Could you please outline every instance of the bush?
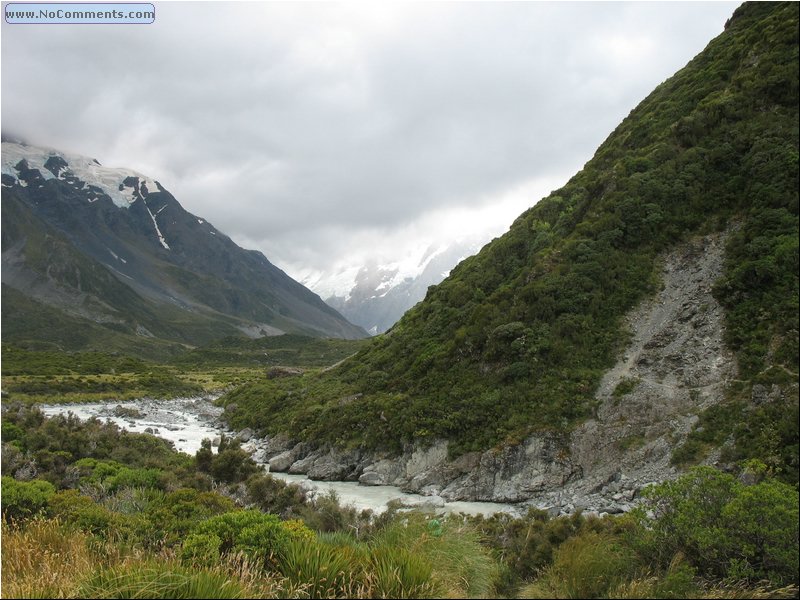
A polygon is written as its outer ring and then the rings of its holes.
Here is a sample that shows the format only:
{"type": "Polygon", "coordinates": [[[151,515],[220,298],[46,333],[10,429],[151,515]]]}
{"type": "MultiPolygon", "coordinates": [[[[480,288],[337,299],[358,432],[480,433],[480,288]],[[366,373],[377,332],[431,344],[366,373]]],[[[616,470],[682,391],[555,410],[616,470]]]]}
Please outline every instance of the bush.
{"type": "Polygon", "coordinates": [[[209,473],[214,479],[228,483],[235,483],[243,481],[260,470],[248,453],[241,449],[239,440],[230,440],[223,435],[216,455],[211,452],[211,441],[203,440],[201,447],[195,455],[195,464],[199,470],[209,473]]]}
{"type": "Polygon", "coordinates": [[[185,539],[187,535],[195,529],[201,521],[215,516],[233,511],[235,507],[233,501],[214,492],[202,492],[192,489],[180,489],[167,494],[159,501],[153,502],[146,508],[145,515],[149,522],[151,531],[149,537],[167,546],[172,546],[185,539]]]}
{"type": "Polygon", "coordinates": [[[275,515],[262,513],[255,510],[242,511],[230,512],[207,519],[195,527],[184,543],[184,558],[197,558],[196,553],[201,550],[207,555],[214,554],[213,549],[214,538],[218,539],[216,554],[221,555],[236,552],[242,552],[248,556],[268,563],[276,556],[280,555],[292,539],[306,541],[314,534],[301,524],[295,522],[287,526],[275,515]]]}
{"type": "Polygon", "coordinates": [[[48,482],[39,480],[28,482],[19,481],[7,476],[3,476],[1,498],[3,519],[7,521],[27,519],[43,511],[51,498],[55,493],[55,487],[48,482]]]}
{"type": "Polygon", "coordinates": [[[774,584],[798,583],[798,493],[793,487],[770,478],[750,486],[743,485],[732,476],[709,467],[696,467],[679,479],[660,484],[645,491],[645,504],[636,512],[646,532],[643,549],[657,564],[666,565],[676,553],[683,553],[689,562],[703,574],[717,578],[746,579],[767,579],[774,584]]]}
{"type": "Polygon", "coordinates": [[[116,515],[103,506],[94,502],[90,497],[82,495],[76,490],[64,490],[55,494],[49,501],[48,513],[51,517],[55,517],[64,523],[90,533],[103,536],[113,529],[116,521],[116,515]]]}
{"type": "Polygon", "coordinates": [[[301,508],[307,503],[306,496],[300,486],[288,484],[281,480],[268,475],[255,474],[247,482],[248,500],[266,512],[278,514],[285,518],[299,513],[301,508]]]}
{"type": "Polygon", "coordinates": [[[736,496],[722,510],[722,520],[729,525],[729,557],[728,576],[756,580],[765,579],[778,584],[798,583],[798,495],[792,487],[775,480],[766,480],[755,485],[743,487],[736,496]]]}
{"type": "Polygon", "coordinates": [[[373,512],[367,509],[360,511],[351,506],[342,506],[335,491],[330,490],[327,494],[319,496],[299,508],[299,514],[305,523],[312,529],[319,532],[354,531],[358,532],[370,524],[373,512]]]}

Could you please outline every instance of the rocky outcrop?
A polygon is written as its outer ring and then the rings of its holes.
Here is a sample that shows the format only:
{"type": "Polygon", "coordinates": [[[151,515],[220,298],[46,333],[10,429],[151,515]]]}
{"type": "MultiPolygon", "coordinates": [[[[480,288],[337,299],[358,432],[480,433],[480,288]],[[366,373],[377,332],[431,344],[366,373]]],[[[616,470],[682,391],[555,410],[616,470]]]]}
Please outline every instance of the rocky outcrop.
{"type": "MultiPolygon", "coordinates": [[[[306,474],[313,479],[356,480],[365,485],[397,485],[405,491],[456,500],[530,503],[556,514],[580,509],[608,513],[627,511],[641,488],[677,475],[670,463],[672,449],[686,438],[700,411],[722,400],[724,389],[736,373],[734,357],[723,345],[723,310],[710,292],[714,281],[721,275],[726,234],[713,234],[682,245],[661,259],[663,289],[626,316],[631,341],[616,365],[604,375],[596,394],[599,406],[594,416],[568,434],[534,434],[518,446],[464,455],[450,461],[446,440],[427,446],[408,446],[400,457],[356,450],[340,451],[326,446],[314,449],[306,445],[293,445],[287,440],[269,462],[271,469],[306,474]]],[[[759,390],[766,399],[773,390],[759,390]]]]}

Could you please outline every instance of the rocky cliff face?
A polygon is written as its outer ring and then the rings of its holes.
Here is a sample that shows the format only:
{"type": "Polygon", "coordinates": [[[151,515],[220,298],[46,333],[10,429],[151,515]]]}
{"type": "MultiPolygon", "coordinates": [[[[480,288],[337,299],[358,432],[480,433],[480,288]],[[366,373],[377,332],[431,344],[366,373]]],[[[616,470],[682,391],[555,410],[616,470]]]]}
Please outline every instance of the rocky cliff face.
{"type": "Polygon", "coordinates": [[[620,512],[630,508],[630,502],[645,485],[673,477],[678,473],[670,464],[671,450],[686,438],[700,411],[723,400],[726,386],[736,377],[736,362],[723,342],[723,309],[711,294],[712,285],[722,272],[726,232],[693,239],[662,257],[662,289],[627,316],[631,341],[615,366],[605,374],[596,394],[597,408],[595,415],[567,435],[536,434],[517,446],[466,455],[449,461],[447,445],[443,440],[427,448],[410,447],[397,459],[373,452],[337,451],[328,447],[314,448],[307,444],[295,444],[285,438],[261,445],[262,459],[268,459],[272,470],[308,474],[312,479],[353,479],[367,485],[397,485],[408,491],[441,496],[449,500],[513,502],[527,501],[558,513],[582,508],[602,512],[620,512]]]}

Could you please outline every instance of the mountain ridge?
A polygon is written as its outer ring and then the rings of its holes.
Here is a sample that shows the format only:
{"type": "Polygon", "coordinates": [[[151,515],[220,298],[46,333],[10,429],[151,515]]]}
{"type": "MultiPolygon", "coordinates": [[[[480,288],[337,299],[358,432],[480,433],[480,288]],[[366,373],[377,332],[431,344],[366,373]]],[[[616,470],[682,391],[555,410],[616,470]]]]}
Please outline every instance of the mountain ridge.
{"type": "MultiPolygon", "coordinates": [[[[184,210],[177,200],[159,183],[124,169],[107,169],[91,159],[3,141],[3,283],[25,293],[37,290],[36,299],[75,313],[76,304],[56,299],[63,296],[82,297],[85,316],[100,322],[116,319],[114,305],[102,299],[107,292],[117,297],[122,289],[131,289],[133,301],[148,304],[146,321],[159,322],[158,311],[168,311],[167,321],[155,326],[166,339],[192,345],[238,332],[262,335],[291,332],[333,337],[364,337],[366,332],[348,322],[319,298],[269,262],[260,252],[242,249],[207,221],[184,210]],[[94,302],[87,300],[80,278],[65,279],[66,272],[99,272],[100,267],[112,273],[118,284],[105,278],[107,285],[92,287],[94,302]],[[34,245],[49,243],[48,262],[34,245]],[[183,333],[178,323],[184,319],[194,324],[183,333]],[[55,273],[53,265],[65,260],[63,272],[55,273]],[[200,330],[209,326],[208,335],[200,330]],[[88,182],[80,177],[95,177],[88,182]]],[[[144,321],[133,323],[120,318],[131,334],[153,331],[144,321]]]]}

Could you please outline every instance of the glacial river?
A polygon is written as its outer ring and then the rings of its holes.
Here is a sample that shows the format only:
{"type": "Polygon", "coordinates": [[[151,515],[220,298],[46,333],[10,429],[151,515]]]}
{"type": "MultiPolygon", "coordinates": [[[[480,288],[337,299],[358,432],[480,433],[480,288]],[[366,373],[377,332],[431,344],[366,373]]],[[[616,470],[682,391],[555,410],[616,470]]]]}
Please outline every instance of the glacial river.
{"type": "MultiPolygon", "coordinates": [[[[200,447],[203,439],[213,439],[223,434],[230,436],[234,433],[226,429],[219,420],[222,409],[213,405],[211,399],[184,398],[171,400],[142,400],[130,402],[113,402],[61,405],[40,405],[42,412],[48,416],[71,413],[83,420],[94,418],[111,421],[123,429],[139,433],[151,433],[172,442],[177,450],[193,455],[200,447]]],[[[406,505],[430,504],[432,499],[421,495],[405,493],[395,486],[364,486],[354,482],[311,481],[304,475],[293,475],[281,473],[271,473],[274,477],[297,484],[315,494],[326,494],[333,490],[343,505],[351,505],[360,510],[370,509],[376,512],[384,512],[389,501],[399,499],[406,505]]],[[[484,502],[447,502],[434,508],[438,512],[458,512],[489,515],[497,512],[520,513],[519,509],[513,505],[484,502]]]]}

